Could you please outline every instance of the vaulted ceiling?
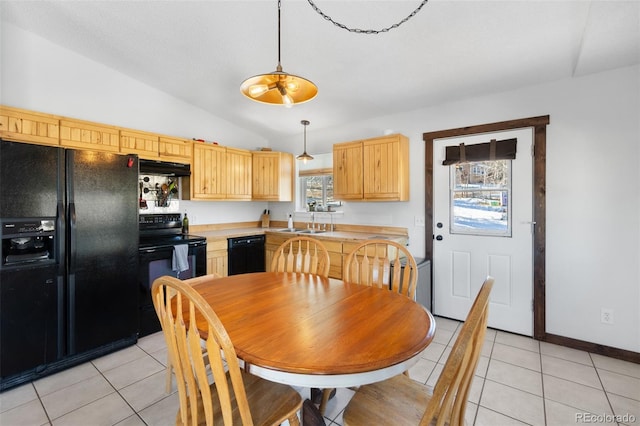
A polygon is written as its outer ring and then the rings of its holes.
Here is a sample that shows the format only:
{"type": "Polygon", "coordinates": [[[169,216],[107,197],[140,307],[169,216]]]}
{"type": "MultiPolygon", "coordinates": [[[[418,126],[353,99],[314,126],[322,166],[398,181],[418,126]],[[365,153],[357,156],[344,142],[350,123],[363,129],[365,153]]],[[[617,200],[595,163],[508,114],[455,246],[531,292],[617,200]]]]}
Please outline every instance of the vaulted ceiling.
{"type": "MultiPolygon", "coordinates": [[[[310,119],[314,128],[332,127],[357,120],[413,110],[464,98],[593,73],[640,63],[640,1],[523,0],[489,1],[430,0],[411,20],[383,34],[363,34],[346,31],[320,16],[307,0],[282,0],[281,57],[284,71],[311,79],[320,89],[315,100],[290,108],[253,103],[241,94],[238,87],[245,78],[275,70],[277,63],[277,0],[190,1],[28,1],[1,0],[0,7],[1,22],[9,22],[238,125],[272,139],[300,132],[300,119],[310,119]]],[[[422,3],[418,0],[372,1],[342,1],[314,0],[315,5],[334,20],[352,28],[381,29],[401,21],[422,3]]]]}

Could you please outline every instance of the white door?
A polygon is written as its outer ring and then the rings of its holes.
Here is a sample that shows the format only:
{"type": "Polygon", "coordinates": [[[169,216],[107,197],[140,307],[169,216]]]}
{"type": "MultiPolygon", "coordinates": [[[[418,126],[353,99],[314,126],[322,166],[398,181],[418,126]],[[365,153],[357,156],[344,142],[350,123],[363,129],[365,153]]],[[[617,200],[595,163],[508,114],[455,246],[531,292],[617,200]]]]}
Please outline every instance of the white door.
{"type": "MultiPolygon", "coordinates": [[[[527,128],[500,132],[434,140],[433,150],[434,220],[433,271],[434,286],[433,312],[437,315],[464,320],[485,277],[489,274],[496,279],[491,296],[489,327],[529,336],[533,335],[533,161],[532,155],[533,129],[527,128]],[[492,139],[500,140],[517,138],[517,152],[515,160],[504,160],[499,166],[492,162],[480,163],[468,163],[464,166],[442,166],[446,146],[487,142],[492,139]],[[483,167],[506,167],[507,180],[497,184],[490,179],[488,184],[482,182],[483,167]]],[[[492,176],[499,174],[493,171],[492,176]]]]}

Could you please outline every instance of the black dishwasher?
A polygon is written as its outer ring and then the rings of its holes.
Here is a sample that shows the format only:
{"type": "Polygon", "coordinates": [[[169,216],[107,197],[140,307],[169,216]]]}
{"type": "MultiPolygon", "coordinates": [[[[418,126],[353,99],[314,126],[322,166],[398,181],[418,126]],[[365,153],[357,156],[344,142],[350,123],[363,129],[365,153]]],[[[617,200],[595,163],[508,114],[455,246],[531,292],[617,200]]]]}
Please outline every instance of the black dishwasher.
{"type": "Polygon", "coordinates": [[[265,272],[265,235],[254,235],[228,239],[228,275],[233,275],[254,272],[265,272]]]}

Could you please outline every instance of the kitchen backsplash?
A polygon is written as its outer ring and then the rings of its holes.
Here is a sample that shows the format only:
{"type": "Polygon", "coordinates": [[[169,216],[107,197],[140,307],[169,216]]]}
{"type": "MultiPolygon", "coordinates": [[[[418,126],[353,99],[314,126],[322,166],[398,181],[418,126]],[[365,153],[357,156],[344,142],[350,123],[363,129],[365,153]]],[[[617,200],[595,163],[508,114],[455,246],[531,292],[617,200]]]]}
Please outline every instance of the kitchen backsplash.
{"type": "Polygon", "coordinates": [[[139,175],[139,210],[140,214],[165,213],[179,213],[180,178],[163,176],[158,175],[139,175]]]}

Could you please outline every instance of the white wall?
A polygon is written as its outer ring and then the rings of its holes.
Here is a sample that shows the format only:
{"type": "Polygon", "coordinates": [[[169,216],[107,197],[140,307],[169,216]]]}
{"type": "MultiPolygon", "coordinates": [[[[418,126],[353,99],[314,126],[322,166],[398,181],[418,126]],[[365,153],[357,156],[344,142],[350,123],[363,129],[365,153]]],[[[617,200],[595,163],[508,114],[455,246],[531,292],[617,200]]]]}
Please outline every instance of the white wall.
{"type": "MultiPolygon", "coordinates": [[[[409,136],[411,143],[411,201],[400,203],[345,203],[340,222],[400,226],[409,228],[411,250],[416,257],[424,256],[425,246],[424,228],[414,226],[414,217],[424,215],[424,155],[423,132],[550,114],[547,143],[547,266],[546,283],[547,307],[547,331],[554,334],[639,352],[640,351],[640,68],[636,66],[437,106],[363,121],[324,131],[310,129],[307,133],[308,153],[330,152],[333,143],[378,136],[391,129],[409,136]],[[600,307],[613,308],[615,323],[607,326],[600,323],[600,307]]],[[[225,145],[249,148],[270,144],[262,138],[105,67],[9,25],[2,27],[1,95],[0,103],[35,110],[172,135],[216,140],[225,145]]],[[[257,220],[267,204],[234,202],[182,202],[194,224],[257,220]]],[[[293,207],[292,203],[270,203],[273,219],[285,220],[293,207]]],[[[288,150],[287,141],[300,145],[300,136],[271,144],[274,149],[288,150]]]]}

